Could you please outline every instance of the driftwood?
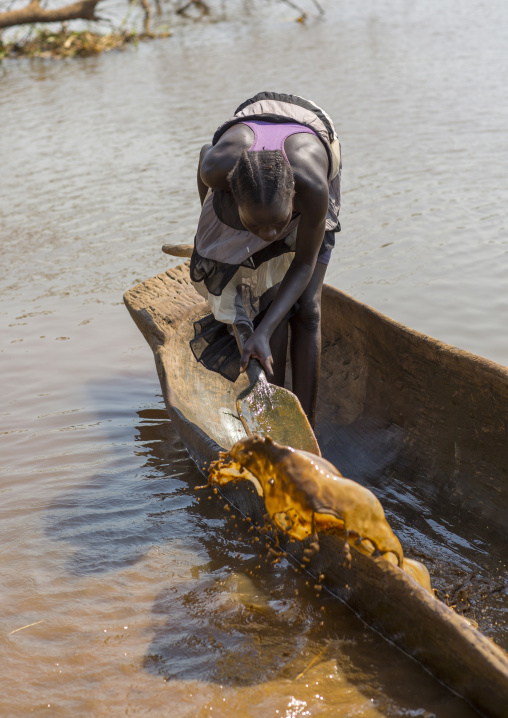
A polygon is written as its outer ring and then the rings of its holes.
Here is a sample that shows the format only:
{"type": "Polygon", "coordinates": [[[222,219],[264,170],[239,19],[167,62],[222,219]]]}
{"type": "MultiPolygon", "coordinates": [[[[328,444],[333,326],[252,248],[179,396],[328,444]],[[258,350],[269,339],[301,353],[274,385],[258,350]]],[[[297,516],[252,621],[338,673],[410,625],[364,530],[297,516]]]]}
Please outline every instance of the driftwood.
{"type": "Polygon", "coordinates": [[[23,8],[0,13],[0,29],[18,25],[27,24],[57,22],[62,22],[76,19],[80,19],[92,21],[99,20],[95,13],[96,7],[101,0],[78,0],[78,1],[60,8],[52,9],[46,9],[41,6],[39,0],[31,0],[30,4],[23,8]]]}
{"type": "MultiPolygon", "coordinates": [[[[323,295],[323,358],[316,431],[324,457],[336,465],[343,474],[372,488],[385,505],[392,498],[394,515],[416,523],[425,509],[436,523],[442,520],[467,542],[470,525],[485,544],[506,545],[508,500],[508,451],[506,413],[508,402],[508,370],[403,327],[336,289],[325,287],[323,295]],[[413,506],[414,512],[405,513],[405,505],[413,506]]],[[[442,681],[468,700],[483,715],[495,718],[508,717],[508,654],[444,603],[436,599],[397,566],[352,550],[349,567],[341,558],[341,547],[333,536],[320,536],[321,549],[307,569],[314,578],[326,574],[326,589],[352,607],[365,620],[416,659],[442,681]]],[[[193,322],[210,312],[208,306],[190,285],[188,265],[182,265],[132,288],[124,297],[128,310],[152,349],[168,412],[197,466],[205,472],[221,448],[228,449],[246,433],[236,414],[235,399],[247,382],[244,374],[233,384],[194,361],[188,344],[193,335],[193,322]]],[[[241,512],[263,525],[264,505],[256,493],[239,484],[237,489],[223,488],[224,496],[241,512]]],[[[286,547],[299,561],[303,560],[304,545],[295,542],[286,547]]]]}

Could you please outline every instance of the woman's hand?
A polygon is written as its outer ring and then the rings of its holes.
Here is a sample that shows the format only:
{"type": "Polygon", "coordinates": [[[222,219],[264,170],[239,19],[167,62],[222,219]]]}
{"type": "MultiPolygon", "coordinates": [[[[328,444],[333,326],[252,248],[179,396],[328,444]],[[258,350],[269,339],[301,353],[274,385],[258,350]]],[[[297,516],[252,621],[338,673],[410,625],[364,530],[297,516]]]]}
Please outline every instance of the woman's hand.
{"type": "Polygon", "coordinates": [[[261,364],[268,378],[273,377],[273,359],[268,337],[259,327],[245,343],[241,356],[240,367],[240,371],[243,372],[246,370],[250,357],[257,359],[261,364]]]}

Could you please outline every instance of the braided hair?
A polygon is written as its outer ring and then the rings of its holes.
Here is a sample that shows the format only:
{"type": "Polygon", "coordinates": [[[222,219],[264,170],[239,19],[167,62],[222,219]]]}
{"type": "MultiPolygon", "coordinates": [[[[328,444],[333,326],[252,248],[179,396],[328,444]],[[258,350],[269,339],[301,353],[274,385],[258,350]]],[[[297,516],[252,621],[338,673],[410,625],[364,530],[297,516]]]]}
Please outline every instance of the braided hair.
{"type": "Polygon", "coordinates": [[[293,172],[289,164],[285,159],[281,150],[267,150],[251,152],[244,150],[228,177],[229,182],[234,199],[240,205],[245,203],[266,205],[277,204],[287,205],[295,193],[295,184],[293,172]]]}

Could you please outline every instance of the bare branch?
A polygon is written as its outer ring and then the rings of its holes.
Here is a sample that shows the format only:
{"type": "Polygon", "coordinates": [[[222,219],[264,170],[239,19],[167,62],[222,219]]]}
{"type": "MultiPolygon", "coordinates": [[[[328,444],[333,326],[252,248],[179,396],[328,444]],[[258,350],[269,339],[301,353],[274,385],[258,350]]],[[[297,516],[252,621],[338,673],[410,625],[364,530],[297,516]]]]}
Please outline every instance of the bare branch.
{"type": "Polygon", "coordinates": [[[301,14],[299,19],[304,20],[306,19],[307,15],[307,13],[295,3],[290,0],[281,0],[291,7],[296,10],[301,14]]]}
{"type": "Polygon", "coordinates": [[[324,9],[322,7],[318,1],[319,0],[313,0],[314,3],[318,10],[321,15],[324,15],[325,13],[324,9]]]}
{"type": "Polygon", "coordinates": [[[175,12],[180,15],[187,16],[187,10],[192,6],[196,7],[201,13],[200,17],[210,14],[210,8],[204,0],[190,0],[182,6],[178,8],[175,12]]]}
{"type": "Polygon", "coordinates": [[[150,25],[152,13],[150,5],[148,0],[140,0],[140,3],[143,8],[144,12],[144,33],[149,35],[150,31],[150,25]]]}
{"type": "Polygon", "coordinates": [[[16,10],[11,10],[0,14],[0,29],[17,25],[38,23],[57,22],[76,19],[93,20],[99,19],[95,14],[96,5],[102,0],[80,0],[64,7],[55,9],[45,9],[41,7],[39,0],[31,0],[30,4],[24,8],[16,10]]]}

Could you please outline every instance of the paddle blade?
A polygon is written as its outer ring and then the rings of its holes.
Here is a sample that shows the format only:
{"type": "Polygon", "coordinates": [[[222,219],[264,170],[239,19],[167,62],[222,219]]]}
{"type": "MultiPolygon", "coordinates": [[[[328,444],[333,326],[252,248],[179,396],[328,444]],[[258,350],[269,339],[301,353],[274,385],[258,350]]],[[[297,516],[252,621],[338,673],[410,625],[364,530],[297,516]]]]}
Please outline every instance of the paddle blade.
{"type": "Polygon", "coordinates": [[[268,435],[278,443],[315,454],[321,455],[315,435],[297,397],[288,390],[269,384],[264,377],[240,393],[237,398],[237,409],[245,429],[249,435],[258,434],[264,437],[268,435]]]}

